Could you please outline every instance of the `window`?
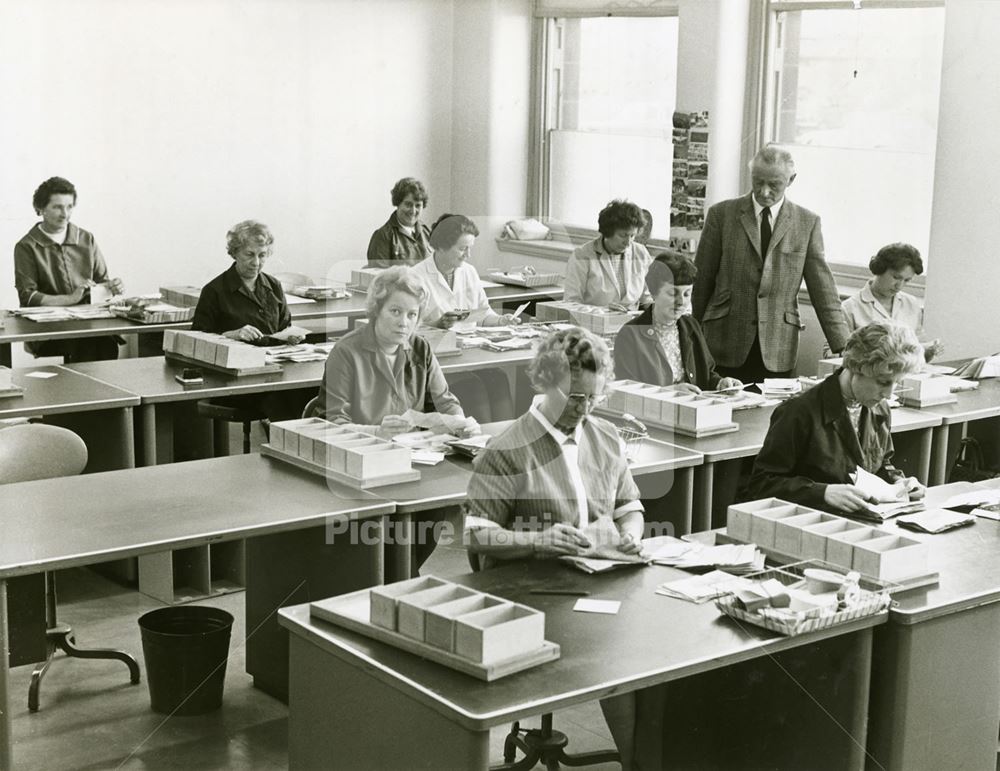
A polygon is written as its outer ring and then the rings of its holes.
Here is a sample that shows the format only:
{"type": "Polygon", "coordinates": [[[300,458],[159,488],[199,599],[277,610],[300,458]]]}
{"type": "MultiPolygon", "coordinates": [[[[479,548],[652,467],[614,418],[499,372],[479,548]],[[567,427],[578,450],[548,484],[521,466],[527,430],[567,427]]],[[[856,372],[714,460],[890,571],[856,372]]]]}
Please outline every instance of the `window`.
{"type": "Polygon", "coordinates": [[[628,198],[653,213],[655,238],[669,236],[672,113],[675,105],[678,32],[678,19],[674,17],[600,17],[553,19],[547,21],[546,38],[547,85],[544,112],[542,166],[542,214],[565,224],[596,230],[598,213],[612,198],[628,198]]]}
{"type": "Polygon", "coordinates": [[[830,262],[864,267],[880,247],[895,240],[913,243],[926,258],[929,240],[945,9],[922,3],[899,3],[897,7],[857,8],[841,3],[815,4],[835,7],[802,8],[807,3],[772,2],[770,76],[766,85],[764,134],[787,147],[795,155],[797,176],[789,197],[821,215],[827,256],[830,262]]]}

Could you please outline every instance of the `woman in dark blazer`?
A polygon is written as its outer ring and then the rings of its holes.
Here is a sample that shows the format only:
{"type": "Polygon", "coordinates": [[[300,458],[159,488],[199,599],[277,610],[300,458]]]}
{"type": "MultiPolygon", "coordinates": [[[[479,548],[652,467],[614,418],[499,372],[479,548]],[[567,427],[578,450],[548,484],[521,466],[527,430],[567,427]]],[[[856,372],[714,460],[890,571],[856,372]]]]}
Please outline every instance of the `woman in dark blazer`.
{"type": "Polygon", "coordinates": [[[923,360],[922,348],[911,328],[883,320],[858,329],[849,338],[843,352],[844,365],[811,390],[778,406],[772,415],[769,431],[755,460],[746,496],[753,499],[775,497],[794,503],[838,513],[858,511],[869,502],[863,491],[853,484],[850,474],[859,467],[907,490],[910,500],[922,497],[924,489],[915,478],[906,479],[892,464],[891,412],[886,402],[896,384],[908,373],[919,369],[923,360]]]}
{"type": "Polygon", "coordinates": [[[654,303],[640,315],[623,326],[615,339],[614,356],[616,377],[664,386],[675,385],[677,389],[694,392],[742,386],[736,378],[723,378],[716,372],[714,360],[709,350],[700,325],[691,315],[691,295],[697,269],[690,258],[676,252],[663,252],[651,264],[644,279],[654,303]]]}

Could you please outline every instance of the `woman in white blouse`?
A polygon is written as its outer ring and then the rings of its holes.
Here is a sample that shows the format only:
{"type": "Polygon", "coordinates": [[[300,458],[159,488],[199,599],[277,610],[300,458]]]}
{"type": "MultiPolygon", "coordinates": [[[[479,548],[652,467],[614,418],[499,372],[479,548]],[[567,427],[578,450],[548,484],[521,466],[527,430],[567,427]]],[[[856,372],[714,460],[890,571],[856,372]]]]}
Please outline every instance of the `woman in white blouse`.
{"type": "MultiPolygon", "coordinates": [[[[851,332],[875,321],[894,321],[910,328],[922,339],[923,308],[915,297],[902,291],[906,284],[923,272],[923,264],[919,251],[913,246],[903,243],[893,243],[881,248],[870,261],[869,268],[873,276],[858,293],[844,301],[842,305],[851,332]]],[[[924,354],[927,362],[942,352],[943,346],[937,339],[924,344],[924,354]]]]}
{"type": "MultiPolygon", "coordinates": [[[[455,318],[448,315],[455,310],[470,311],[470,317],[481,326],[500,326],[520,323],[512,314],[498,314],[490,306],[476,269],[467,261],[479,232],[474,222],[464,215],[444,214],[433,225],[429,241],[434,253],[413,268],[429,293],[422,320],[426,324],[450,328],[455,318]]],[[[514,418],[513,401],[506,374],[496,367],[449,375],[448,381],[452,391],[466,408],[466,412],[482,423],[514,418]]]]}
{"type": "Polygon", "coordinates": [[[476,238],[480,234],[474,221],[463,215],[444,214],[434,223],[429,240],[434,253],[415,267],[428,290],[429,296],[423,322],[431,325],[450,326],[449,313],[458,310],[469,310],[472,317],[480,326],[491,326],[517,324],[518,320],[512,314],[498,314],[490,306],[477,271],[468,261],[476,238]]]}

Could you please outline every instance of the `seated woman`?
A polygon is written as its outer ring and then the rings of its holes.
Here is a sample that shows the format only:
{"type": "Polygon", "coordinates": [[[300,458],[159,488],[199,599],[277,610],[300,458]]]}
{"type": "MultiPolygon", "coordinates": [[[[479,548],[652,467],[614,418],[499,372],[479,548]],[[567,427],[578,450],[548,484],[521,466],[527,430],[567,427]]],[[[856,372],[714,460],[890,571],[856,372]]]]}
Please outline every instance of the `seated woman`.
{"type": "MultiPolygon", "coordinates": [[[[469,548],[486,567],[514,559],[552,558],[581,553],[591,545],[583,530],[601,520],[612,523],[621,538],[620,551],[639,555],[644,526],[643,510],[637,487],[628,468],[616,429],[609,423],[590,414],[593,406],[601,401],[613,367],[605,342],[587,330],[574,328],[554,333],[541,344],[528,371],[538,394],[528,412],[517,419],[476,458],[469,488],[465,523],[469,548]]],[[[631,768],[635,707],[634,693],[601,700],[601,706],[622,758],[622,768],[631,768]]]]}
{"type": "MultiPolygon", "coordinates": [[[[274,236],[265,224],[247,219],[235,225],[227,234],[227,251],[234,264],[203,287],[192,322],[192,330],[221,334],[230,339],[251,343],[291,327],[291,317],[280,281],[263,272],[263,265],[273,251],[274,236]]],[[[240,395],[213,400],[263,415],[274,420],[298,417],[309,396],[297,391],[280,391],[267,394],[240,395]]],[[[301,343],[302,337],[292,335],[282,339],[289,343],[301,343]]]]}
{"type": "MultiPolygon", "coordinates": [[[[253,220],[246,220],[235,225],[227,234],[227,252],[234,262],[227,270],[212,280],[202,289],[192,322],[192,330],[217,333],[234,340],[251,342],[284,330],[291,325],[291,318],[281,284],[277,279],[263,272],[263,265],[273,251],[274,238],[267,225],[253,220]]],[[[293,337],[288,342],[300,342],[302,338],[293,337]]]]}
{"type": "Polygon", "coordinates": [[[643,281],[652,258],[644,246],[634,241],[644,223],[642,209],[631,201],[613,200],[599,213],[598,222],[599,236],[595,240],[580,246],[569,260],[565,282],[564,300],[599,306],[621,305],[629,309],[648,304],[650,300],[643,281]]]}
{"type": "MultiPolygon", "coordinates": [[[[328,358],[320,388],[316,414],[336,423],[351,425],[359,430],[387,438],[413,429],[401,415],[410,410],[464,416],[462,406],[450,390],[435,356],[426,340],[415,333],[428,292],[411,268],[397,266],[380,273],[373,281],[368,294],[367,308],[368,324],[345,335],[332,350],[328,358]]],[[[431,529],[441,518],[440,512],[431,511],[414,519],[417,536],[413,565],[414,575],[436,546],[431,529]]],[[[466,433],[478,433],[477,423],[471,418],[466,421],[466,433]]],[[[410,576],[393,576],[394,581],[410,576]]]]}
{"type": "MultiPolygon", "coordinates": [[[[476,269],[467,261],[479,232],[474,222],[463,215],[444,214],[434,223],[429,240],[434,253],[414,268],[429,293],[423,321],[428,324],[449,327],[455,322],[450,313],[457,310],[471,311],[470,317],[480,326],[516,325],[520,321],[511,314],[499,314],[491,308],[476,269]]],[[[506,375],[498,369],[491,368],[475,372],[467,372],[450,376],[450,382],[470,413],[482,422],[509,419],[514,416],[514,406],[506,375]]]]}
{"type": "Polygon", "coordinates": [[[691,314],[691,295],[697,269],[690,257],[674,252],[662,252],[651,264],[644,280],[653,301],[652,306],[623,326],[615,339],[614,359],[616,377],[664,386],[673,385],[679,390],[693,391],[733,388],[743,386],[738,379],[719,376],[699,323],[691,314]]]}
{"type": "MultiPolygon", "coordinates": [[[[903,243],[895,243],[882,247],[870,261],[869,268],[873,276],[859,292],[843,302],[842,306],[851,332],[874,321],[891,320],[909,327],[922,338],[923,309],[918,300],[901,289],[915,277],[923,273],[923,264],[919,251],[913,246],[903,243]]],[[[929,362],[943,351],[943,345],[937,339],[923,344],[925,360],[929,362]]]]}
{"type": "Polygon", "coordinates": [[[480,326],[512,325],[520,322],[511,314],[498,314],[491,308],[477,271],[468,261],[479,230],[471,219],[462,215],[444,214],[434,223],[429,240],[434,253],[415,267],[428,290],[428,301],[424,322],[431,325],[451,326],[446,314],[457,309],[469,311],[480,326]]]}
{"type": "Polygon", "coordinates": [[[755,460],[747,491],[751,499],[773,497],[836,513],[855,512],[871,502],[848,476],[859,467],[907,490],[910,500],[922,497],[925,490],[915,478],[903,479],[904,474],[892,466],[891,412],[886,402],[898,381],[921,365],[922,350],[911,328],[883,320],[861,327],[852,334],[843,350],[844,365],[820,384],[775,408],[763,446],[755,460]]]}
{"type": "Polygon", "coordinates": [[[431,250],[428,239],[431,232],[419,217],[429,201],[426,189],[420,181],[411,177],[405,177],[396,182],[391,191],[391,200],[395,210],[384,225],[372,233],[367,253],[368,266],[385,268],[397,265],[414,265],[430,256],[431,250]]]}

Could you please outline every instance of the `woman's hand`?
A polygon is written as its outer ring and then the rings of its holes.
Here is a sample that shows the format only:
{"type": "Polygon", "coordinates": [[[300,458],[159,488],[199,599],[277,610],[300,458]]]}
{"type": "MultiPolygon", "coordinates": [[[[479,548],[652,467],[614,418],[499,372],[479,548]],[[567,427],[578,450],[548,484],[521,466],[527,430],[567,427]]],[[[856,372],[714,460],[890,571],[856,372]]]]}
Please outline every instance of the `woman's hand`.
{"type": "Polygon", "coordinates": [[[633,533],[624,533],[621,538],[621,542],[618,548],[623,553],[629,555],[641,555],[643,552],[643,547],[641,541],[637,540],[633,533]]]}
{"type": "Polygon", "coordinates": [[[397,415],[387,415],[382,420],[378,431],[379,435],[385,438],[391,438],[399,434],[409,432],[412,428],[408,421],[397,415]]]}
{"type": "Polygon", "coordinates": [[[259,339],[263,337],[263,333],[253,325],[248,324],[238,329],[225,332],[224,336],[230,339],[246,342],[251,342],[259,339]]]}
{"type": "Polygon", "coordinates": [[[124,285],[120,278],[112,278],[107,282],[107,286],[112,295],[116,296],[124,294],[124,285]]]}
{"type": "Polygon", "coordinates": [[[701,394],[701,390],[699,387],[693,384],[684,382],[677,382],[666,387],[679,393],[701,394]]]}
{"type": "Polygon", "coordinates": [[[930,362],[935,358],[940,356],[944,350],[944,344],[938,339],[934,339],[923,344],[924,350],[924,357],[926,362],[930,362]]]}
{"type": "Polygon", "coordinates": [[[477,420],[473,417],[467,417],[465,425],[459,431],[459,436],[462,438],[476,436],[482,433],[481,427],[477,420]]]}
{"type": "MultiPolygon", "coordinates": [[[[920,500],[924,498],[926,493],[926,488],[919,481],[916,477],[910,477],[898,480],[895,485],[905,490],[906,496],[910,501],[920,500]]],[[[904,496],[900,495],[901,500],[904,496]]]]}
{"type": "Polygon", "coordinates": [[[306,337],[299,335],[290,335],[285,338],[285,342],[290,345],[297,345],[301,343],[306,337]]]}
{"type": "Polygon", "coordinates": [[[520,318],[515,316],[512,314],[503,314],[498,317],[497,324],[499,326],[504,326],[519,325],[521,322],[520,318]]]}
{"type": "Polygon", "coordinates": [[[533,533],[533,541],[535,553],[542,556],[576,555],[590,547],[591,543],[581,530],[566,524],[558,523],[547,529],[533,533]]]}
{"type": "Polygon", "coordinates": [[[862,509],[870,500],[858,486],[850,484],[829,484],[824,491],[824,500],[830,507],[841,511],[850,512],[862,509]]]}
{"type": "Polygon", "coordinates": [[[743,387],[743,383],[739,379],[731,377],[724,377],[719,380],[715,390],[722,391],[732,389],[740,389],[743,387]]]}

